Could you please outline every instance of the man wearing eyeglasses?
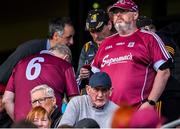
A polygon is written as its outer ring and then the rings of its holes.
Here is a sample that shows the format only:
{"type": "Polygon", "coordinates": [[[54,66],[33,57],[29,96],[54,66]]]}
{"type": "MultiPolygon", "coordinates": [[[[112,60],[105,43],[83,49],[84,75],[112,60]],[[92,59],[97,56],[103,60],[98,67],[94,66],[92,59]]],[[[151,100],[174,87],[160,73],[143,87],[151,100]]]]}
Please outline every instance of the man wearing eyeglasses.
{"type": "Polygon", "coordinates": [[[100,9],[95,9],[90,11],[89,12],[86,21],[86,30],[88,30],[93,40],[88,42],[85,44],[84,45],[81,51],[81,53],[79,59],[78,69],[76,74],[78,79],[77,79],[80,83],[80,89],[84,88],[87,83],[88,85],[88,82],[87,81],[90,75],[90,64],[92,61],[102,41],[105,38],[115,33],[115,29],[113,28],[112,23],[108,15],[104,10],[100,9]]]}
{"type": "Polygon", "coordinates": [[[155,105],[162,93],[166,85],[166,83],[170,75],[170,65],[172,62],[170,54],[166,50],[164,44],[160,38],[154,33],[143,30],[139,30],[136,24],[138,17],[139,13],[138,6],[131,0],[119,0],[109,8],[109,11],[113,13],[113,22],[116,29],[118,33],[111,36],[105,39],[102,44],[99,48],[92,64],[92,71],[96,72],[100,70],[108,73],[112,80],[112,84],[113,88],[112,94],[109,98],[115,103],[120,105],[124,103],[142,108],[155,106],[155,105]]]}
{"type": "Polygon", "coordinates": [[[71,62],[72,57],[71,52],[68,46],[64,45],[57,45],[48,50],[49,51],[45,50],[39,53],[25,58],[18,63],[14,69],[12,74],[9,80],[4,94],[3,101],[5,103],[5,107],[7,111],[7,112],[13,120],[18,121],[25,118],[27,114],[31,108],[29,92],[31,91],[31,89],[38,85],[42,84],[46,84],[50,86],[54,89],[56,97],[58,108],[61,109],[62,101],[65,93],[68,99],[79,94],[78,88],[77,85],[75,78],[75,74],[72,66],[70,62],[71,62]]]}
{"type": "Polygon", "coordinates": [[[87,95],[78,96],[71,99],[69,103],[68,102],[67,107],[65,111],[59,124],[59,126],[67,125],[72,126],[74,126],[78,121],[83,119],[86,118],[91,118],[93,119],[99,124],[100,128],[110,128],[111,126],[111,122],[113,113],[118,107],[116,104],[109,100],[109,96],[111,95],[112,87],[111,79],[107,73],[103,72],[97,72],[90,77],[89,84],[87,85],[86,86],[87,95]]]}
{"type": "Polygon", "coordinates": [[[30,93],[31,99],[32,108],[36,107],[37,106],[41,106],[46,109],[51,119],[51,128],[57,128],[59,123],[60,122],[62,113],[60,112],[59,111],[59,110],[56,104],[56,99],[54,91],[52,88],[45,84],[41,84],[43,85],[39,85],[33,88],[30,93]]]}

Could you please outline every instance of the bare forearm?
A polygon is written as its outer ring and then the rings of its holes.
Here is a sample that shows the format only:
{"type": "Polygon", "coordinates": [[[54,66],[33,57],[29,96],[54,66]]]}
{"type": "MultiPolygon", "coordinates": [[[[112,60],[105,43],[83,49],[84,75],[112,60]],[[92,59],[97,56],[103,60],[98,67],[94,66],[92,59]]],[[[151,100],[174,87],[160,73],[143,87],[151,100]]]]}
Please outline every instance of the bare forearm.
{"type": "Polygon", "coordinates": [[[159,98],[164,90],[167,82],[170,75],[170,70],[168,69],[166,69],[162,71],[160,70],[158,70],[156,76],[154,80],[153,87],[148,98],[150,100],[154,100],[156,102],[159,98]]]}
{"type": "Polygon", "coordinates": [[[12,119],[13,121],[14,119],[14,93],[9,91],[5,91],[3,98],[3,103],[5,104],[5,108],[8,114],[12,119]]]}
{"type": "Polygon", "coordinates": [[[5,103],[5,108],[8,114],[11,118],[13,121],[14,119],[14,103],[10,102],[6,102],[8,103],[5,103]]]}
{"type": "MultiPolygon", "coordinates": [[[[157,102],[162,93],[163,92],[166,85],[168,79],[170,75],[170,71],[171,70],[167,69],[162,71],[160,70],[158,70],[156,76],[154,80],[153,87],[151,91],[149,97],[148,95],[148,100],[154,100],[152,101],[157,102]]],[[[147,101],[141,105],[140,108],[141,109],[146,107],[150,107],[154,106],[152,105],[148,102],[147,101]]]]}

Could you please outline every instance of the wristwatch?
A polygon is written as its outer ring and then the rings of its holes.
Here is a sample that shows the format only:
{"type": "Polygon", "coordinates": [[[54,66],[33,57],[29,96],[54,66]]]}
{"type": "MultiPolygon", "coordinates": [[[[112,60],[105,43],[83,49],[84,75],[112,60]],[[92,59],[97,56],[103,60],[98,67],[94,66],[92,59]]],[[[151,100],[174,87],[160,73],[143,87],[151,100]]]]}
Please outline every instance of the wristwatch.
{"type": "Polygon", "coordinates": [[[147,99],[147,101],[150,105],[155,106],[156,104],[156,102],[152,100],[147,99]]]}

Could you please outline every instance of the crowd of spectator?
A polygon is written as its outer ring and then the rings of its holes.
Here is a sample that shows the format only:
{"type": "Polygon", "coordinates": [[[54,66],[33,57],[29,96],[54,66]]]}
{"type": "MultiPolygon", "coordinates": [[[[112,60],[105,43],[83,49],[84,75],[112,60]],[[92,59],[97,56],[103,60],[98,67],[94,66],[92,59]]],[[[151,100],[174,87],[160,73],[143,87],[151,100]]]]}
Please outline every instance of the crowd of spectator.
{"type": "Polygon", "coordinates": [[[164,28],[161,30],[157,30],[151,19],[145,16],[140,16],[137,4],[131,0],[120,0],[108,7],[107,12],[102,9],[98,9],[90,10],[87,15],[86,24],[86,29],[92,37],[92,41],[85,43],[81,51],[78,68],[76,74],[71,61],[72,55],[69,46],[73,45],[73,38],[75,31],[70,18],[65,17],[52,19],[49,24],[49,35],[48,39],[42,40],[37,39],[25,42],[14,51],[0,67],[0,128],[95,128],[153,128],[178,127],[180,124],[179,120],[180,114],[179,108],[180,106],[180,85],[176,71],[179,59],[178,54],[178,47],[173,37],[168,35],[164,28]],[[63,110],[61,105],[65,106],[63,110]]]}

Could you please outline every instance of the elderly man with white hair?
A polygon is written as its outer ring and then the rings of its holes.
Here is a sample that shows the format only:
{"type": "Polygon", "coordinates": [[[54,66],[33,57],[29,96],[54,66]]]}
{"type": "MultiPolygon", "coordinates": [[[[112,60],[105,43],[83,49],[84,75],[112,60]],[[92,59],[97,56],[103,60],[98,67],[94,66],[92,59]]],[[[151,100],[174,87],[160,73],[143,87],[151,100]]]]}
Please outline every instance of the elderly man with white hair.
{"type": "Polygon", "coordinates": [[[33,108],[37,106],[41,106],[46,109],[51,119],[51,128],[57,128],[58,124],[59,123],[61,119],[61,115],[62,115],[58,108],[56,104],[56,98],[54,92],[54,90],[52,88],[45,84],[41,84],[43,85],[39,85],[33,88],[30,93],[31,97],[31,103],[33,108]]]}

